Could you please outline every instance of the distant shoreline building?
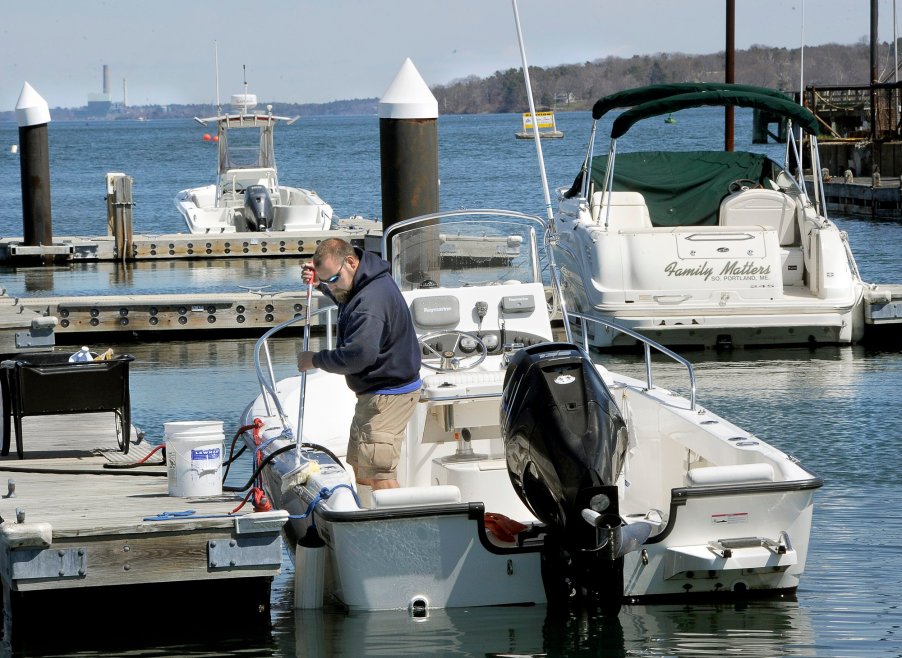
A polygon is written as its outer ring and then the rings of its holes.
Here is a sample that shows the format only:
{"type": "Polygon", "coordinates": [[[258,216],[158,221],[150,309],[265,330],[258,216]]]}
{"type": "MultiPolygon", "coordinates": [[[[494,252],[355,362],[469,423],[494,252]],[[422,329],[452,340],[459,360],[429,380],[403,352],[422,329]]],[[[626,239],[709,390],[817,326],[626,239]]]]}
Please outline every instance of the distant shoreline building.
{"type": "Polygon", "coordinates": [[[108,65],[103,65],[102,93],[89,93],[86,107],[82,116],[100,117],[104,117],[110,112],[112,105],[110,90],[109,79],[110,74],[108,65]]]}

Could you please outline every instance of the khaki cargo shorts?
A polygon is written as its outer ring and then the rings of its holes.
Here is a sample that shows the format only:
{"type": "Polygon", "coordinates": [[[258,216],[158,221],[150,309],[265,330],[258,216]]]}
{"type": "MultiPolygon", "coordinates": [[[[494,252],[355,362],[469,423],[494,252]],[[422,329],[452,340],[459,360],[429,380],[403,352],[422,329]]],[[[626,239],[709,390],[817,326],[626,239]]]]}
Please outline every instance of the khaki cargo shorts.
{"type": "Polygon", "coordinates": [[[391,395],[375,394],[358,395],[355,411],[350,430],[346,462],[354,467],[357,479],[371,479],[375,480],[396,479],[396,471],[400,456],[401,443],[405,435],[407,424],[415,408],[419,395],[419,390],[408,393],[391,395]]]}

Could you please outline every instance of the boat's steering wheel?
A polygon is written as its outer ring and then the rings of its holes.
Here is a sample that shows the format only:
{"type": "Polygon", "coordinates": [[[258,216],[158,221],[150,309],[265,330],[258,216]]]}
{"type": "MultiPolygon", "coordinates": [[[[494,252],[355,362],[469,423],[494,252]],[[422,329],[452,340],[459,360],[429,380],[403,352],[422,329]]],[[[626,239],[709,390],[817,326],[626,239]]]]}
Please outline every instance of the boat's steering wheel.
{"type": "Polygon", "coordinates": [[[753,179],[738,179],[731,182],[728,186],[728,191],[732,193],[760,187],[759,182],[753,179]]]}
{"type": "Polygon", "coordinates": [[[423,359],[422,365],[429,369],[441,372],[453,370],[468,370],[480,364],[487,356],[488,350],[481,338],[473,334],[458,330],[440,330],[419,336],[418,340],[424,351],[429,353],[433,361],[437,359],[437,364],[423,359]],[[458,347],[465,338],[474,340],[476,353],[456,360],[455,355],[458,347]],[[428,342],[444,336],[454,337],[454,343],[450,349],[437,350],[428,342]]]}

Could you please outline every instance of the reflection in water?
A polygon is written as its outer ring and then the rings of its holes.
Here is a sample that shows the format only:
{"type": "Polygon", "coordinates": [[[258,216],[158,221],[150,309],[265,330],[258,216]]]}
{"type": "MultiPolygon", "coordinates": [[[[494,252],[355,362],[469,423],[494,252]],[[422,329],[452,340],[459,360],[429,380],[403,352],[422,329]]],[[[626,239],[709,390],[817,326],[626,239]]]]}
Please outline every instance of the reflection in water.
{"type": "Polygon", "coordinates": [[[737,655],[765,658],[816,655],[815,637],[807,613],[795,601],[751,602],[742,605],[692,606],[668,605],[646,606],[625,606],[618,617],[611,619],[584,609],[549,610],[546,606],[432,610],[425,619],[411,618],[406,611],[351,613],[299,610],[294,612],[294,633],[277,633],[277,644],[295,642],[293,649],[284,646],[283,651],[299,657],[416,656],[518,656],[581,657],[670,656],[675,655],[712,656],[737,655]]]}
{"type": "Polygon", "coordinates": [[[264,291],[268,294],[288,291],[295,292],[301,289],[299,259],[294,257],[267,259],[167,260],[131,262],[124,265],[113,262],[76,262],[66,265],[48,267],[18,268],[0,266],[0,282],[12,295],[29,296],[69,296],[88,297],[127,294],[131,295],[203,293],[240,293],[248,289],[264,291]]]}

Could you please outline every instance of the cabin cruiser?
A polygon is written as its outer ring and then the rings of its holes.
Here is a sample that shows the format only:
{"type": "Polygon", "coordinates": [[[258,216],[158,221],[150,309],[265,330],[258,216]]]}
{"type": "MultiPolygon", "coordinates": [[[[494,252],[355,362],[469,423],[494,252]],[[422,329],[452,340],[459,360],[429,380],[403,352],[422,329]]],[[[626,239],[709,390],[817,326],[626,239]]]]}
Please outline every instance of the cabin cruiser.
{"type": "MultiPolygon", "coordinates": [[[[864,332],[863,296],[867,286],[860,276],[846,236],[827,216],[817,148],[818,122],[811,112],[771,89],[743,85],[708,83],[680,83],[625,90],[598,100],[593,107],[591,133],[584,161],[572,187],[559,189],[552,244],[562,277],[562,291],[571,310],[616,322],[668,346],[726,347],[799,344],[848,344],[860,341],[864,332]],[[738,151],[620,151],[630,130],[640,121],[685,109],[705,106],[749,107],[789,123],[785,165],[781,166],[763,154],[738,151]],[[607,154],[593,155],[598,122],[613,109],[628,107],[613,122],[607,154]],[[810,198],[798,163],[805,161],[794,127],[806,133],[814,194],[810,198]]],[[[590,343],[597,348],[633,347],[637,342],[629,336],[600,326],[590,329],[590,343]]]]}

